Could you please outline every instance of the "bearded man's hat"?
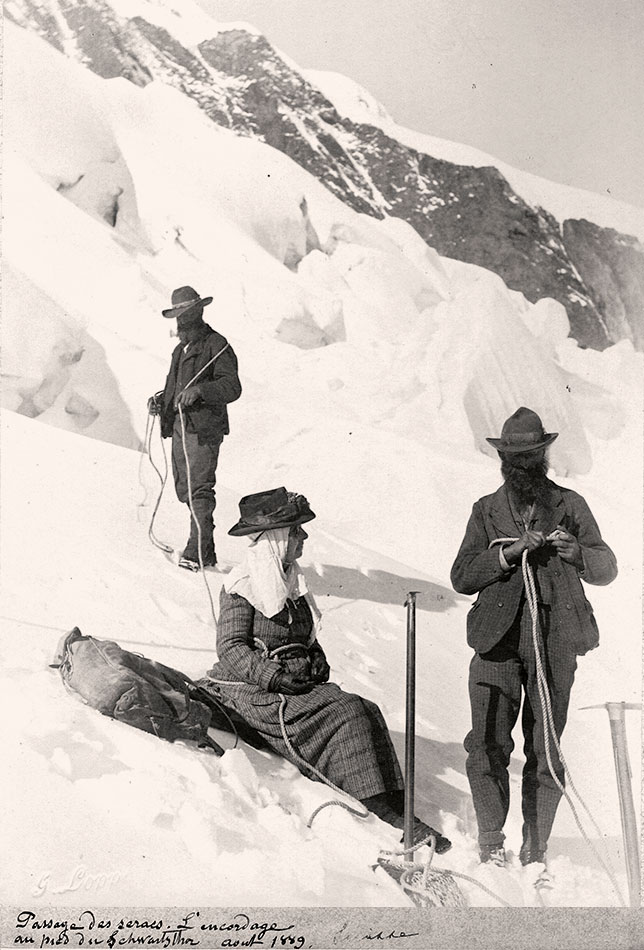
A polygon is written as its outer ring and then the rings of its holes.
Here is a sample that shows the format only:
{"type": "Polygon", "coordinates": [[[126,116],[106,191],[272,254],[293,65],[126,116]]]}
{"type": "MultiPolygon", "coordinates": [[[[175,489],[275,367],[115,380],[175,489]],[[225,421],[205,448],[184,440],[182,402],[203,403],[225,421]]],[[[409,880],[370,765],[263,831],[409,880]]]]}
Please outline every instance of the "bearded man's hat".
{"type": "Polygon", "coordinates": [[[521,407],[504,422],[500,438],[487,438],[488,442],[499,452],[510,453],[521,453],[530,452],[548,446],[558,437],[558,433],[549,433],[545,432],[541,419],[535,412],[525,407],[521,407]]]}

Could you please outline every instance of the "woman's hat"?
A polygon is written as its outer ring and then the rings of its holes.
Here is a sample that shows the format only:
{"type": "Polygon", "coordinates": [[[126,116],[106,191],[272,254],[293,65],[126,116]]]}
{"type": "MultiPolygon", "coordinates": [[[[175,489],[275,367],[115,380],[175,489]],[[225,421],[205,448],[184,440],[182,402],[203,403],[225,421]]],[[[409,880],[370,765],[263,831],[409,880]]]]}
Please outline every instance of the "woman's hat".
{"type": "Polygon", "coordinates": [[[206,306],[212,302],[213,296],[202,298],[191,286],[185,286],[173,290],[171,298],[172,308],[162,311],[163,316],[167,318],[176,318],[180,317],[197,305],[206,306]]]}
{"type": "Polygon", "coordinates": [[[540,417],[533,411],[525,407],[520,407],[515,413],[506,420],[503,426],[500,439],[492,438],[486,440],[500,452],[513,453],[530,452],[546,446],[553,442],[557,437],[559,433],[545,433],[540,417]]]}
{"type": "Polygon", "coordinates": [[[240,519],[227,533],[233,536],[243,536],[277,528],[295,526],[309,521],[315,518],[315,513],[311,511],[307,499],[302,495],[287,491],[283,486],[273,490],[252,494],[244,497],[239,501],[240,519]]]}

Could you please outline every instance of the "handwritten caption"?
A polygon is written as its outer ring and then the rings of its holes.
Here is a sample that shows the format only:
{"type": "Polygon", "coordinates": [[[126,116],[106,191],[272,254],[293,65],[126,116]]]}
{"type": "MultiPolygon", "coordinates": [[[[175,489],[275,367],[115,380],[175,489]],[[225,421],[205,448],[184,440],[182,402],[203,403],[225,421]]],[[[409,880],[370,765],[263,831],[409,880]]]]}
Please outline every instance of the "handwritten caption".
{"type": "Polygon", "coordinates": [[[39,915],[29,910],[24,910],[16,915],[15,930],[13,945],[42,948],[67,946],[71,947],[132,948],[150,948],[199,947],[207,937],[216,936],[222,948],[262,947],[268,950],[300,950],[311,946],[305,934],[296,932],[296,925],[257,920],[242,912],[222,921],[202,920],[199,910],[192,912],[175,921],[166,917],[140,917],[103,918],[91,910],[85,910],[73,916],[59,919],[39,915]]]}

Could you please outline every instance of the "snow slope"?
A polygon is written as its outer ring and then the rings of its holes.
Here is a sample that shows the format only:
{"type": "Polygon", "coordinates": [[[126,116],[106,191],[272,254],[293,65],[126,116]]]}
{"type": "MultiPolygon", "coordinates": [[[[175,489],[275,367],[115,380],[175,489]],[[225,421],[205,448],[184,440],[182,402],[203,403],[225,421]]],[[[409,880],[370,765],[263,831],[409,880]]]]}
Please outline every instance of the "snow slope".
{"type": "MultiPolygon", "coordinates": [[[[69,697],[49,663],[60,635],[74,625],[199,677],[214,660],[214,630],[202,577],[182,572],[147,542],[147,528],[158,485],[139,453],[68,433],[4,411],[2,438],[13,464],[3,472],[2,694],[7,716],[21,724],[4,742],[18,794],[5,794],[3,852],[23,859],[8,862],[3,885],[4,903],[75,905],[91,887],[93,904],[264,906],[397,905],[405,902],[390,880],[371,871],[380,848],[396,847],[396,832],[374,818],[364,825],[340,809],[325,809],[309,831],[305,823],[317,805],[335,796],[276,757],[244,747],[232,749],[232,736],[216,736],[229,750],[222,760],[179,743],[170,745],[108,720],[69,697]],[[173,854],[171,873],[164,857],[173,854]]],[[[407,589],[419,589],[417,808],[426,820],[440,822],[454,840],[454,850],[434,863],[471,875],[512,905],[534,905],[533,869],[515,868],[502,878],[478,865],[461,741],[467,727],[466,673],[469,653],[462,637],[467,601],[451,592],[436,557],[437,571],[395,561],[338,535],[319,517],[302,564],[324,612],[323,637],[335,681],[380,703],[402,755],[404,720],[404,596],[407,589]]],[[[593,597],[605,635],[602,650],[584,660],[564,745],[572,774],[608,838],[612,860],[620,867],[619,826],[607,724],[603,711],[579,712],[579,706],[614,698],[635,699],[635,681],[628,690],[623,675],[630,644],[616,631],[613,597],[593,597]],[[587,763],[590,737],[595,767],[591,781],[587,763]]],[[[561,806],[551,846],[551,866],[557,881],[556,905],[615,904],[609,885],[577,838],[567,807],[561,806]]],[[[160,537],[179,546],[186,519],[168,496],[156,529],[160,537]]],[[[515,804],[507,829],[512,852],[520,842],[518,759],[511,770],[515,804]]],[[[233,522],[238,491],[219,490],[219,518],[224,525],[233,522]]],[[[219,549],[225,567],[240,558],[244,542],[221,535],[219,549]]],[[[466,882],[462,888],[471,905],[495,905],[494,898],[466,882]]],[[[449,484],[455,494],[467,494],[468,469],[449,484]]],[[[215,597],[223,575],[207,573],[215,597]]],[[[637,748],[637,730],[630,721],[629,736],[637,748]]]]}
{"type": "MultiPolygon", "coordinates": [[[[437,257],[403,222],[356,215],[281,153],[216,128],[179,94],[156,84],[140,89],[122,80],[102,81],[8,23],[5,54],[6,135],[2,397],[3,417],[2,545],[3,697],[20,727],[9,737],[17,794],[6,794],[3,852],[14,857],[4,883],[4,903],[78,903],[73,873],[103,874],[93,896],[96,903],[319,906],[396,904],[404,898],[369,868],[380,848],[394,845],[396,833],[375,819],[363,826],[339,809],[325,809],[309,832],[305,820],[329,793],[274,757],[239,747],[220,760],[128,730],[73,702],[47,665],[61,633],[75,625],[199,676],[214,659],[214,631],[202,578],[180,572],[146,540],[157,486],[139,450],[146,429],[145,400],[162,384],[173,343],[160,313],[174,287],[188,283],[216,298],[206,317],[230,339],[239,357],[245,394],[231,408],[231,429],[219,465],[218,551],[228,565],[241,558],[240,542],[226,537],[240,495],[282,484],[306,494],[318,516],[303,563],[325,614],[323,637],[336,681],[379,702],[400,749],[404,724],[404,596],[419,589],[418,799],[420,816],[443,824],[455,847],[440,863],[479,877],[515,904],[535,902],[530,873],[514,867],[500,883],[478,866],[462,744],[468,723],[465,617],[470,602],[449,589],[449,571],[473,501],[499,484],[498,464],[485,440],[519,404],[531,405],[560,436],[551,452],[556,478],[586,495],[622,567],[613,586],[590,591],[602,634],[602,647],[581,661],[565,741],[566,759],[622,870],[620,827],[607,716],[579,707],[640,697],[641,487],[642,358],[625,342],[600,353],[580,350],[568,336],[567,314],[554,300],[532,305],[486,270],[437,257]],[[176,855],[176,875],[167,874],[167,849],[176,855]]],[[[557,904],[592,906],[617,902],[563,803],[551,845],[557,904]]],[[[187,520],[168,488],[156,528],[179,548],[187,520]]],[[[510,851],[520,845],[519,758],[513,764],[513,808],[507,830],[510,851]]],[[[472,904],[495,904],[481,889],[463,885],[472,904]]],[[[640,747],[638,722],[630,719],[631,751],[640,747]]]]}

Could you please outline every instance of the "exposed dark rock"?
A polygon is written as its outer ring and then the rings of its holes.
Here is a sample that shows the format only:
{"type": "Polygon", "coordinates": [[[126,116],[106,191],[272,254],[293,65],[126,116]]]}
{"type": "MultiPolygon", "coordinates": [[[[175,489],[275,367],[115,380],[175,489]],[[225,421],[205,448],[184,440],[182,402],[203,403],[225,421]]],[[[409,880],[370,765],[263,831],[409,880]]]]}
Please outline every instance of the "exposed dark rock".
{"type": "Polygon", "coordinates": [[[644,351],[644,247],[634,238],[623,235],[612,229],[602,228],[583,219],[564,221],[563,230],[564,240],[572,261],[592,295],[598,309],[605,321],[611,343],[623,339],[630,339],[637,350],[644,351]]]}
{"type": "Polygon", "coordinates": [[[4,13],[6,17],[19,25],[29,29],[46,39],[49,43],[61,52],[64,52],[63,39],[56,19],[52,13],[35,0],[16,0],[5,5],[4,13]]]}
{"type": "Polygon", "coordinates": [[[126,21],[116,16],[106,0],[13,0],[7,6],[7,17],[25,25],[105,78],[120,75],[142,85],[155,78],[189,95],[214,122],[242,134],[257,137],[286,154],[320,180],[330,191],[357,211],[377,217],[387,214],[407,220],[431,247],[443,255],[488,268],[532,302],[550,296],[563,304],[569,316],[572,336],[582,345],[600,349],[625,337],[643,349],[642,264],[644,251],[636,239],[584,222],[566,221],[563,228],[548,211],[528,205],[495,167],[458,166],[407,147],[372,125],[355,123],[339,115],[332,103],[281,57],[264,37],[239,29],[223,30],[190,51],[163,29],[138,16],[126,21]],[[61,35],[60,23],[66,23],[73,42],[61,35]]]}

